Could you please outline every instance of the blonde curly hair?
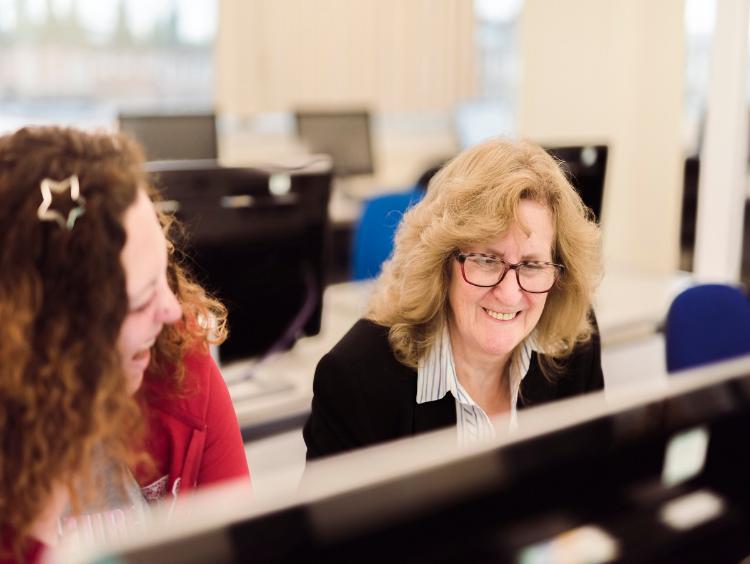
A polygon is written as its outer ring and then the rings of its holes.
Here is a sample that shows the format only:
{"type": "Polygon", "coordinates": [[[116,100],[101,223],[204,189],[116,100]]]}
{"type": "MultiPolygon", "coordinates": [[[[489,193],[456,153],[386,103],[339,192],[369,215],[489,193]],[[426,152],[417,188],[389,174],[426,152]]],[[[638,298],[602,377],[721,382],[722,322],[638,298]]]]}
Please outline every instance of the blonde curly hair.
{"type": "Polygon", "coordinates": [[[396,357],[404,364],[414,368],[439,336],[447,319],[450,260],[455,252],[470,245],[487,243],[501,235],[514,223],[518,223],[518,203],[523,200],[535,201],[551,209],[555,231],[551,260],[565,265],[564,273],[550,293],[536,329],[537,344],[545,354],[542,367],[546,375],[572,351],[576,344],[590,339],[592,328],[589,313],[594,292],[601,278],[602,272],[599,228],[557,161],[538,146],[528,141],[514,141],[496,138],[464,151],[443,167],[431,181],[425,198],[405,214],[396,234],[393,257],[385,263],[369,305],[367,318],[389,328],[389,341],[396,357]]]}

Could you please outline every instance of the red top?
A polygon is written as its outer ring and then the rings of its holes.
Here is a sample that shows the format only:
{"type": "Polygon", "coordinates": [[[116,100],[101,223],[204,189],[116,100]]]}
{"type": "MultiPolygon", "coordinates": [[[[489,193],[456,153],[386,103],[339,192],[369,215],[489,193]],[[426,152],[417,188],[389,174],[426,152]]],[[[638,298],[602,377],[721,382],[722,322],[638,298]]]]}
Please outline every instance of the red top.
{"type": "Polygon", "coordinates": [[[18,562],[10,551],[10,543],[11,535],[6,528],[2,538],[2,552],[0,552],[0,564],[16,564],[20,562],[24,564],[34,564],[39,561],[45,545],[33,538],[29,538],[22,557],[24,559],[18,562]]]}
{"type": "MultiPolygon", "coordinates": [[[[250,478],[242,438],[233,405],[225,383],[214,361],[206,351],[187,354],[185,361],[185,374],[182,392],[176,396],[161,379],[145,377],[141,395],[148,420],[148,431],[145,445],[156,465],[156,476],[137,477],[147,501],[156,501],[168,496],[176,497],[179,492],[235,478],[250,478]]],[[[32,564],[39,561],[44,545],[31,537],[25,554],[25,563],[32,564]]],[[[0,564],[13,564],[16,560],[0,557],[0,564]]],[[[12,536],[5,532],[2,540],[7,547],[12,536]]]]}
{"type": "Polygon", "coordinates": [[[176,496],[178,492],[234,478],[250,477],[242,439],[233,405],[225,383],[214,361],[207,352],[189,353],[185,359],[185,374],[182,392],[176,397],[160,379],[146,377],[143,392],[149,425],[146,447],[155,462],[157,475],[147,479],[137,476],[147,501],[161,499],[168,493],[176,496]]]}

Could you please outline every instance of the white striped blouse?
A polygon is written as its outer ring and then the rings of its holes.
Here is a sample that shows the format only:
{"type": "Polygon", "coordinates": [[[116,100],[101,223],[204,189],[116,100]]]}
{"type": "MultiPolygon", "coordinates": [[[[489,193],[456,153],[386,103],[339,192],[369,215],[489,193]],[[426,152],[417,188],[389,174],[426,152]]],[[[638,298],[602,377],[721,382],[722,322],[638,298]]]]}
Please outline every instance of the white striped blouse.
{"type": "MultiPolygon", "coordinates": [[[[458,442],[462,445],[484,440],[494,437],[495,431],[489,417],[461,385],[456,375],[448,326],[443,327],[441,336],[429,352],[418,362],[418,373],[416,403],[420,404],[442,399],[449,391],[455,400],[458,442]]],[[[521,382],[528,372],[532,351],[536,350],[533,335],[523,341],[511,358],[510,375],[510,429],[516,428],[516,405],[521,382]]]]}

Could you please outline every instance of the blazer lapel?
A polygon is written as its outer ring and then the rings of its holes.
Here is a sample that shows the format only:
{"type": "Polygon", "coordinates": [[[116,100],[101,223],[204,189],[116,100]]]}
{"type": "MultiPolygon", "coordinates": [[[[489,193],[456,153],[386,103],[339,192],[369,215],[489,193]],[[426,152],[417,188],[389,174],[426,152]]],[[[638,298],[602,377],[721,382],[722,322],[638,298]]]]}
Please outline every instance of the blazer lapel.
{"type": "Polygon", "coordinates": [[[451,394],[447,393],[442,399],[419,404],[414,403],[414,433],[417,434],[451,426],[456,424],[456,413],[455,400],[451,394]]]}
{"type": "Polygon", "coordinates": [[[548,381],[543,374],[539,365],[539,361],[536,352],[532,353],[531,361],[528,373],[521,383],[521,392],[516,406],[521,409],[548,402],[556,398],[556,383],[548,381]]]}

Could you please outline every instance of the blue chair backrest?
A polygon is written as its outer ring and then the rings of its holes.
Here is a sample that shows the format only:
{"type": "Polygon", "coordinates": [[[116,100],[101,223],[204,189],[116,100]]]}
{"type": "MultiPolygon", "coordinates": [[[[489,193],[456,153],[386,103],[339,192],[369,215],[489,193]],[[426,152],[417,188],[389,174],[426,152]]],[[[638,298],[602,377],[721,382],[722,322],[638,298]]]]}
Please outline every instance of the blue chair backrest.
{"type": "Polygon", "coordinates": [[[706,284],[689,288],[677,296],[671,305],[667,316],[665,328],[667,369],[669,373],[750,353],[750,302],[744,292],[736,287],[718,284],[706,284]]]}
{"type": "Polygon", "coordinates": [[[362,215],[354,233],[352,262],[353,266],[352,278],[357,281],[377,276],[380,272],[382,264],[392,253],[395,232],[406,210],[422,199],[424,193],[420,190],[414,189],[407,192],[379,195],[368,200],[364,203],[362,215]]]}

